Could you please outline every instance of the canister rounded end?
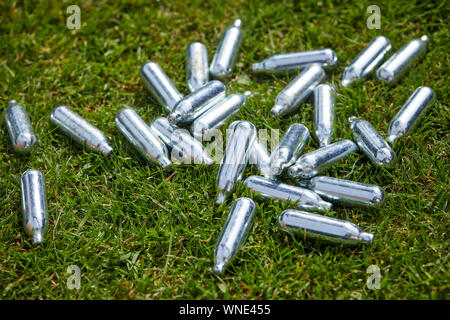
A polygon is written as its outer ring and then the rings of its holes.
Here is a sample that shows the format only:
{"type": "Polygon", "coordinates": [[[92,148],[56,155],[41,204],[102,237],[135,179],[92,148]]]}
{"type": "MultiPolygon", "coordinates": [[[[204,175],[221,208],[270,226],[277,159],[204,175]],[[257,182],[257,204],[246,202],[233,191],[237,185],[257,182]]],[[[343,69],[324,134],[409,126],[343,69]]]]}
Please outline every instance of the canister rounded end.
{"type": "Polygon", "coordinates": [[[330,49],[325,49],[325,52],[327,56],[327,65],[331,67],[336,65],[338,60],[337,56],[334,50],[330,49]]]}
{"type": "Polygon", "coordinates": [[[16,138],[14,149],[19,152],[26,153],[31,152],[34,148],[36,146],[37,142],[36,136],[29,133],[22,133],[16,138]]]}
{"type": "Polygon", "coordinates": [[[227,75],[231,73],[231,70],[221,65],[217,64],[210,68],[210,73],[214,78],[221,79],[225,78],[227,75]]]}

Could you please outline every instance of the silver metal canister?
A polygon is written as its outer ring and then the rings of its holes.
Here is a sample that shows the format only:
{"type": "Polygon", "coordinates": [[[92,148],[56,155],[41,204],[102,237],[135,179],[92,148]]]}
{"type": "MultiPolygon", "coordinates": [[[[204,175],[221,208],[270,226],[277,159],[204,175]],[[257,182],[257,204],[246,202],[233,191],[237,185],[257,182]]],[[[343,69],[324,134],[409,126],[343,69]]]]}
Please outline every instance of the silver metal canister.
{"type": "Polygon", "coordinates": [[[272,152],[270,160],[271,172],[275,175],[281,175],[283,170],[294,164],[308,142],[310,134],[308,128],[302,124],[295,123],[290,126],[286,132],[277,148],[272,152]]]}
{"type": "Polygon", "coordinates": [[[391,121],[388,130],[388,137],[387,139],[391,145],[399,138],[404,135],[412,133],[433,104],[435,100],[435,93],[431,88],[423,86],[416,89],[393,119],[391,121]]]}
{"type": "Polygon", "coordinates": [[[218,273],[222,273],[225,267],[232,259],[234,257],[240,246],[244,241],[252,224],[256,210],[255,202],[248,198],[242,197],[234,201],[230,212],[216,246],[215,251],[215,261],[214,272],[218,273]]]}
{"type": "Polygon", "coordinates": [[[299,186],[307,188],[317,193],[322,198],[334,204],[349,207],[354,207],[377,208],[383,205],[385,198],[384,190],[378,186],[347,180],[325,176],[316,176],[309,180],[305,180],[299,181],[299,186]]]}
{"type": "Polygon", "coordinates": [[[426,50],[427,44],[429,40],[428,36],[425,35],[420,38],[412,40],[405,45],[385,62],[377,71],[377,75],[378,79],[390,84],[397,82],[401,77],[416,61],[422,57],[426,50]]]}
{"type": "Polygon", "coordinates": [[[369,157],[373,164],[377,166],[382,166],[387,168],[391,166],[393,162],[395,157],[395,153],[386,141],[376,130],[368,121],[362,120],[355,117],[350,117],[349,120],[351,128],[352,129],[354,138],[357,144],[365,154],[369,157]]]}
{"type": "Polygon", "coordinates": [[[21,195],[23,219],[24,228],[27,234],[32,237],[33,244],[38,244],[42,243],[48,228],[48,216],[45,180],[43,174],[37,170],[31,169],[24,172],[21,177],[21,195]]]}
{"type": "Polygon", "coordinates": [[[168,167],[171,163],[166,145],[157,137],[153,134],[150,128],[140,116],[132,109],[128,108],[125,108],[120,110],[116,116],[115,121],[117,128],[141,155],[146,160],[151,163],[159,164],[163,167],[168,167]]]}
{"type": "Polygon", "coordinates": [[[215,78],[221,79],[226,77],[226,76],[230,75],[238,57],[240,49],[240,45],[242,41],[242,21],[238,18],[225,32],[221,41],[217,49],[210,66],[210,74],[215,78]]]}
{"type": "Polygon", "coordinates": [[[190,91],[193,92],[205,85],[209,80],[209,76],[208,55],[206,46],[202,43],[198,42],[193,42],[188,46],[187,51],[186,67],[187,73],[187,84],[190,91]]]}
{"type": "Polygon", "coordinates": [[[152,95],[157,102],[168,111],[171,112],[177,102],[183,98],[181,94],[159,65],[153,62],[148,62],[141,67],[140,71],[140,75],[143,81],[146,88],[152,95]]]}
{"type": "Polygon", "coordinates": [[[289,209],[282,212],[278,220],[282,229],[292,232],[297,232],[302,235],[303,239],[313,239],[324,240],[339,244],[354,245],[362,243],[371,243],[373,240],[373,234],[364,232],[357,226],[351,222],[311,213],[289,209]]]}
{"type": "Polygon", "coordinates": [[[37,145],[37,139],[34,132],[30,119],[27,114],[25,108],[18,104],[15,100],[8,101],[8,107],[5,112],[4,116],[9,135],[12,143],[13,148],[16,152],[25,154],[32,152],[37,145]]]}
{"type": "Polygon", "coordinates": [[[297,204],[300,209],[311,211],[328,211],[332,209],[332,204],[321,199],[319,195],[312,191],[307,189],[282,183],[266,178],[259,176],[250,176],[244,181],[244,185],[253,192],[262,196],[262,197],[289,201],[297,204]]]}
{"type": "Polygon", "coordinates": [[[322,147],[327,146],[332,141],[334,134],[334,130],[333,126],[335,118],[335,114],[334,110],[335,100],[334,98],[335,92],[334,88],[327,84],[319,84],[314,90],[314,129],[313,133],[315,137],[319,142],[321,148],[322,147]]]}
{"type": "Polygon", "coordinates": [[[192,159],[195,164],[205,164],[209,165],[214,163],[214,160],[209,156],[202,143],[192,137],[186,129],[182,129],[172,124],[163,116],[152,121],[150,127],[151,131],[167,145],[171,150],[171,158],[175,163],[175,159],[181,163],[190,164],[192,159]]]}
{"type": "Polygon", "coordinates": [[[207,111],[215,104],[226,96],[226,87],[221,81],[213,80],[181,100],[175,105],[172,111],[167,118],[172,124],[191,124],[194,120],[207,111]]]}
{"type": "Polygon", "coordinates": [[[308,153],[301,156],[293,166],[289,167],[288,171],[289,177],[296,178],[300,177],[304,179],[308,179],[317,175],[336,162],[344,158],[358,149],[357,145],[350,140],[344,139],[308,153]]]}
{"type": "Polygon", "coordinates": [[[245,104],[252,93],[247,91],[243,94],[231,94],[216,103],[207,111],[192,122],[190,129],[191,134],[198,140],[202,141],[204,137],[210,138],[210,136],[215,129],[219,129],[231,116],[239,111],[241,106],[245,104]]]}
{"type": "Polygon", "coordinates": [[[242,179],[243,173],[248,163],[249,157],[256,139],[256,129],[254,125],[247,121],[235,121],[229,126],[230,134],[227,140],[226,147],[219,169],[216,182],[219,193],[218,194],[216,204],[222,204],[233,190],[236,182],[242,179]]]}
{"type": "Polygon", "coordinates": [[[337,58],[336,53],[331,49],[327,48],[325,49],[313,50],[280,54],[274,55],[258,63],[253,64],[251,69],[255,72],[262,73],[279,74],[288,71],[297,71],[302,68],[317,64],[324,68],[333,67],[337,64],[337,58]]]}
{"type": "Polygon", "coordinates": [[[285,87],[277,96],[275,100],[275,104],[271,111],[272,117],[280,117],[293,112],[296,111],[301,103],[305,102],[308,97],[312,94],[315,87],[326,78],[325,71],[318,65],[313,65],[306,68],[285,87]]]}
{"type": "Polygon", "coordinates": [[[357,80],[364,79],[379,65],[386,55],[392,48],[391,43],[387,38],[382,36],[378,36],[360,53],[344,71],[343,75],[343,79],[341,83],[343,87],[347,87],[351,83],[357,80]]]}
{"type": "Polygon", "coordinates": [[[85,145],[89,150],[100,152],[107,155],[111,154],[113,149],[109,144],[109,142],[104,133],[92,125],[72,110],[66,106],[59,106],[54,108],[50,116],[50,121],[64,133],[80,145],[85,145]]]}

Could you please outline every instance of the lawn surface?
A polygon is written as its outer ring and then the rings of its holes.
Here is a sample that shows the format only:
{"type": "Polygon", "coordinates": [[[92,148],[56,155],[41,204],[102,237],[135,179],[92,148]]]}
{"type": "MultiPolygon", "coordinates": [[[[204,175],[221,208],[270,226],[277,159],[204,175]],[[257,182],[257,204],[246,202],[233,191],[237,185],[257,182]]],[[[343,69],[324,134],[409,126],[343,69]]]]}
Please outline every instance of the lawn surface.
{"type": "MultiPolygon", "coordinates": [[[[13,98],[28,110],[40,144],[33,156],[22,157],[14,153],[3,120],[0,130],[0,299],[368,299],[449,298],[448,210],[449,186],[449,58],[448,2],[390,1],[381,4],[381,28],[371,30],[366,27],[368,2],[333,4],[329,1],[310,2],[240,1],[164,1],[131,2],[81,1],[81,30],[68,30],[66,8],[75,1],[22,1],[0,3],[0,103],[3,107],[13,98]],[[385,136],[391,119],[418,86],[426,85],[435,89],[437,101],[416,132],[396,145],[397,162],[392,170],[375,168],[363,155],[354,154],[327,171],[327,175],[383,186],[388,197],[385,206],[378,210],[336,208],[328,215],[354,222],[364,230],[375,234],[374,245],[351,248],[304,240],[278,230],[277,218],[281,211],[296,205],[254,197],[239,184],[234,197],[252,196],[258,205],[257,217],[248,238],[237,257],[220,277],[212,273],[214,247],[231,206],[231,200],[220,207],[215,207],[217,165],[206,166],[182,165],[163,170],[142,160],[117,130],[113,118],[122,107],[132,107],[148,122],[166,113],[145,90],[139,76],[139,66],[150,60],[159,63],[183,94],[188,94],[185,72],[185,53],[189,42],[200,41],[207,45],[210,60],[223,32],[237,17],[243,21],[244,39],[236,69],[226,83],[229,93],[252,91],[255,98],[244,107],[237,118],[252,121],[258,129],[280,129],[282,134],[293,122],[302,122],[312,130],[312,106],[307,102],[296,115],[273,119],[268,115],[276,96],[289,80],[285,77],[260,77],[251,73],[251,64],[278,53],[325,48],[335,49],[339,60],[338,67],[328,73],[327,81],[338,88],[336,137],[351,138],[347,117],[356,115],[368,120],[385,136]],[[372,73],[368,80],[345,89],[339,87],[343,69],[378,34],[391,39],[394,52],[407,42],[426,33],[431,39],[426,56],[397,85],[390,87],[380,83],[372,73]],[[20,203],[20,175],[29,168],[41,170],[46,178],[50,225],[43,245],[35,249],[23,231],[20,203]],[[108,135],[115,150],[111,158],[82,150],[49,124],[51,109],[61,104],[68,105],[108,135]],[[369,265],[379,266],[381,274],[381,288],[373,291],[366,286],[369,265]],[[67,286],[70,264],[81,268],[81,289],[71,291],[67,286]]],[[[248,167],[245,177],[256,173],[256,169],[248,167]]],[[[311,140],[306,152],[318,147],[311,140]]]]}

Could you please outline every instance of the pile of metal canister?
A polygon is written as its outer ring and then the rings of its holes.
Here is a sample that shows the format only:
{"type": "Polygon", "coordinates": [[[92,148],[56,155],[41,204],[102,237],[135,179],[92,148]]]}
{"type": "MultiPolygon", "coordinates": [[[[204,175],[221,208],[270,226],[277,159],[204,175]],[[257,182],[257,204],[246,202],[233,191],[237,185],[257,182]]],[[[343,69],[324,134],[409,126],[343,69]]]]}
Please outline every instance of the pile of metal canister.
{"type": "MultiPolygon", "coordinates": [[[[315,238],[346,244],[369,243],[373,241],[373,234],[364,232],[354,223],[324,216],[334,205],[350,207],[379,207],[386,197],[381,187],[322,175],[331,165],[360,150],[375,166],[390,167],[395,160],[394,143],[404,135],[411,134],[434,101],[434,91],[426,86],[417,88],[392,120],[389,127],[386,141],[369,121],[352,116],[348,120],[355,140],[336,140],[334,136],[335,106],[336,91],[330,84],[321,84],[326,78],[326,71],[337,65],[337,56],[331,48],[301,52],[278,54],[252,66],[253,72],[275,74],[300,72],[277,96],[271,112],[273,117],[281,117],[298,111],[301,104],[312,96],[314,101],[314,117],[312,133],[320,148],[301,155],[310,138],[310,132],[304,124],[295,123],[289,126],[276,149],[270,154],[258,139],[255,126],[250,121],[238,120],[229,124],[225,151],[221,160],[216,181],[218,193],[216,203],[224,203],[233,192],[237,181],[241,180],[249,161],[255,164],[261,175],[247,177],[243,185],[255,194],[267,198],[293,202],[300,210],[285,210],[279,215],[278,222],[282,229],[302,233],[304,239],[315,238]],[[300,179],[297,186],[281,182],[283,175],[300,179]]],[[[191,93],[184,98],[158,64],[150,61],[141,67],[140,74],[144,84],[153,97],[168,113],[167,117],[160,117],[147,124],[132,108],[120,109],[115,119],[116,127],[146,161],[165,167],[172,165],[174,157],[192,159],[196,164],[211,165],[214,161],[202,143],[205,137],[225,124],[253,94],[249,92],[228,95],[223,80],[232,73],[243,37],[241,22],[238,18],[225,32],[210,65],[206,46],[198,42],[192,43],[187,50],[187,84],[191,93]]],[[[242,197],[234,201],[216,247],[214,271],[220,273],[235,254],[250,228],[256,209],[255,203],[250,198],[242,197]]],[[[48,224],[44,177],[38,170],[29,170],[22,174],[21,183],[22,205],[24,226],[34,243],[42,243],[48,224]]],[[[113,150],[104,134],[66,106],[58,106],[50,115],[51,122],[75,141],[91,150],[111,155],[113,150]]],[[[391,43],[386,37],[378,36],[345,68],[341,85],[346,87],[369,76],[381,63],[391,49],[391,43]]],[[[376,77],[389,85],[394,83],[425,53],[428,37],[424,36],[407,43],[378,68],[376,77]]],[[[15,151],[30,152],[37,143],[30,121],[23,107],[11,100],[4,116],[15,151]]]]}

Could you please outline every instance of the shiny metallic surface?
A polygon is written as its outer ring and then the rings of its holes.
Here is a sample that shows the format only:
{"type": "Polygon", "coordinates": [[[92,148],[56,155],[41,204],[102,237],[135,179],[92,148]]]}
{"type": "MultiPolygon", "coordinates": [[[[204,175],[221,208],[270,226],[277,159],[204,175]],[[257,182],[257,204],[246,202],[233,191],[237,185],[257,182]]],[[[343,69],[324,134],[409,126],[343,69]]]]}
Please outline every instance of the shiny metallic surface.
{"type": "Polygon", "coordinates": [[[252,94],[249,90],[242,94],[231,94],[216,103],[207,111],[200,116],[191,124],[190,131],[191,133],[197,140],[202,141],[204,136],[209,137],[213,130],[220,128],[233,114],[237,113],[242,105],[244,105],[252,94]]]}
{"type": "Polygon", "coordinates": [[[202,43],[198,42],[193,42],[188,46],[187,51],[186,69],[187,71],[187,84],[190,91],[193,92],[205,85],[209,80],[209,76],[208,55],[206,46],[202,43]]]}
{"type": "Polygon", "coordinates": [[[159,164],[163,167],[171,166],[171,161],[169,159],[169,154],[166,145],[157,137],[153,134],[150,128],[140,116],[132,109],[128,108],[125,108],[120,110],[116,116],[115,121],[116,125],[119,130],[125,137],[142,156],[146,160],[151,163],[159,164]]]}
{"type": "Polygon", "coordinates": [[[299,185],[315,192],[320,195],[320,197],[334,204],[349,207],[376,208],[382,206],[385,201],[385,195],[383,189],[379,186],[361,183],[353,181],[330,177],[324,176],[317,176],[311,179],[299,181],[299,185]]]}
{"type": "Polygon", "coordinates": [[[400,137],[406,134],[411,134],[426,114],[435,101],[435,93],[431,88],[423,86],[416,89],[393,119],[391,121],[388,130],[388,135],[387,139],[391,145],[400,137]]]}
{"type": "Polygon", "coordinates": [[[113,148],[109,144],[108,140],[102,131],[93,126],[72,110],[66,106],[59,106],[54,108],[50,116],[50,121],[61,130],[61,131],[72,139],[77,143],[81,145],[85,145],[88,149],[108,155],[112,152],[113,148]]]}
{"type": "Polygon", "coordinates": [[[333,126],[335,119],[335,112],[334,110],[335,100],[334,96],[336,93],[334,88],[327,84],[319,84],[314,90],[314,129],[313,134],[319,143],[321,148],[330,144],[333,138],[334,134],[334,130],[333,126]]]}
{"type": "Polygon", "coordinates": [[[294,123],[288,129],[285,134],[282,138],[280,143],[276,149],[272,153],[270,160],[270,165],[272,174],[279,176],[284,170],[294,164],[308,142],[310,135],[308,128],[302,124],[294,123]]]}
{"type": "Polygon", "coordinates": [[[368,121],[362,120],[355,117],[350,117],[349,119],[351,130],[352,128],[354,139],[363,152],[369,157],[373,164],[381,167],[382,166],[388,168],[392,165],[395,157],[395,153],[386,141],[376,130],[368,121]]]}
{"type": "Polygon", "coordinates": [[[210,66],[210,74],[215,78],[220,79],[230,75],[238,57],[240,49],[240,45],[242,41],[242,21],[238,18],[225,32],[221,41],[217,49],[210,66]]]}
{"type": "Polygon", "coordinates": [[[223,203],[233,190],[236,182],[242,179],[243,173],[246,167],[256,139],[256,129],[254,125],[247,121],[234,121],[228,128],[231,132],[227,140],[226,147],[218,172],[216,183],[219,192],[218,194],[216,203],[219,204],[223,203]]]}
{"type": "Polygon", "coordinates": [[[242,197],[234,201],[215,249],[215,261],[214,272],[218,273],[222,273],[225,267],[231,260],[234,257],[240,246],[244,241],[252,224],[256,211],[255,203],[249,198],[242,197]]]}
{"type": "Polygon", "coordinates": [[[288,209],[282,212],[279,217],[278,221],[281,228],[287,231],[299,233],[305,240],[310,239],[324,240],[330,242],[338,244],[354,245],[362,243],[371,243],[373,240],[373,234],[364,232],[357,226],[351,222],[312,213],[288,209]]]}
{"type": "Polygon", "coordinates": [[[172,150],[171,154],[172,160],[177,159],[183,163],[190,163],[190,159],[194,160],[194,164],[205,164],[209,165],[214,163],[214,160],[209,156],[201,142],[192,137],[186,129],[182,129],[172,124],[164,117],[161,117],[153,120],[150,126],[151,131],[167,145],[172,150]]]}
{"type": "Polygon", "coordinates": [[[141,67],[140,71],[140,75],[147,89],[160,105],[170,112],[172,111],[176,103],[184,97],[181,94],[159,65],[153,62],[148,62],[141,67]]]}
{"type": "Polygon", "coordinates": [[[312,94],[315,87],[326,78],[326,74],[322,67],[318,65],[313,65],[306,68],[285,87],[277,96],[275,100],[275,105],[271,110],[272,117],[280,117],[293,112],[296,111],[301,103],[305,102],[308,97],[312,94]]]}
{"type": "Polygon", "coordinates": [[[256,165],[260,174],[265,177],[272,179],[276,179],[271,171],[270,164],[270,156],[268,152],[266,147],[262,144],[258,138],[256,138],[249,158],[249,163],[256,165]]]}
{"type": "Polygon", "coordinates": [[[376,74],[378,79],[390,84],[396,83],[415,62],[423,56],[426,50],[427,44],[429,40],[428,36],[425,35],[420,38],[412,40],[405,45],[392,56],[378,69],[376,74]]]}
{"type": "Polygon", "coordinates": [[[42,243],[48,228],[48,218],[45,179],[43,175],[40,171],[31,169],[24,172],[21,177],[21,196],[23,220],[24,229],[28,235],[32,237],[33,244],[38,244],[42,243]]]}
{"type": "Polygon", "coordinates": [[[174,124],[191,124],[194,120],[207,111],[218,102],[226,96],[226,87],[221,81],[213,80],[181,100],[175,105],[172,111],[167,117],[169,121],[174,124]]]}
{"type": "Polygon", "coordinates": [[[350,83],[369,77],[367,76],[379,65],[386,55],[392,48],[391,43],[387,38],[382,36],[378,36],[353,60],[349,66],[344,69],[343,78],[341,85],[346,88],[350,83]]]}
{"type": "Polygon", "coordinates": [[[289,167],[288,172],[289,176],[293,178],[299,178],[308,179],[313,177],[324,171],[327,168],[338,161],[346,157],[351,153],[356,151],[358,149],[357,145],[350,140],[344,139],[303,155],[299,158],[293,166],[289,167]]]}
{"type": "Polygon", "coordinates": [[[7,103],[8,107],[4,113],[5,120],[7,129],[12,143],[13,148],[16,152],[25,154],[33,151],[37,144],[37,139],[34,132],[30,119],[26,112],[25,108],[19,105],[16,101],[12,100],[7,103]]]}
{"type": "Polygon", "coordinates": [[[292,202],[297,204],[298,207],[304,210],[313,211],[328,211],[332,209],[332,204],[323,200],[318,194],[310,190],[296,186],[286,184],[266,178],[259,176],[250,176],[244,181],[244,185],[253,192],[266,198],[283,200],[292,202]]]}
{"type": "Polygon", "coordinates": [[[294,71],[316,64],[320,65],[324,68],[333,67],[337,64],[337,57],[335,51],[329,48],[325,49],[279,54],[274,55],[258,63],[252,64],[252,71],[260,73],[281,74],[287,71],[294,71]]]}

